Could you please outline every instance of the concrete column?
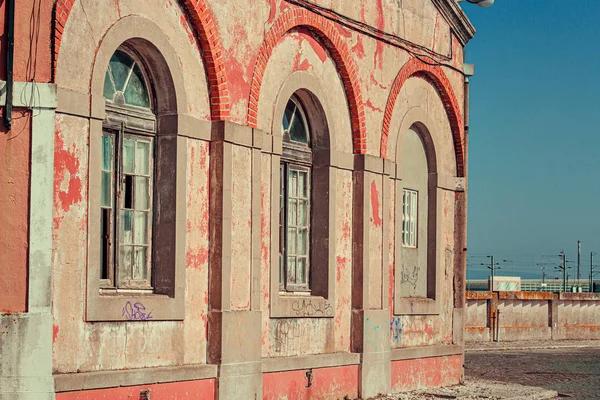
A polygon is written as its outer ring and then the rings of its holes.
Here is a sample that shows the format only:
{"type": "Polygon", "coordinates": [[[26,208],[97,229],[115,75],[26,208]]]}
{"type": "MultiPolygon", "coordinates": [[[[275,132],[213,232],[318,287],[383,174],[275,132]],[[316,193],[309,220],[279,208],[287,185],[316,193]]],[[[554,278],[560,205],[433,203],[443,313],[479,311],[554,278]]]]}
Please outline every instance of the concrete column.
{"type": "Polygon", "coordinates": [[[388,259],[382,255],[389,250],[384,245],[384,225],[382,221],[389,215],[385,207],[389,207],[388,201],[384,200],[387,193],[387,180],[384,176],[384,159],[367,155],[356,155],[354,177],[354,216],[352,304],[352,351],[361,354],[359,385],[359,393],[362,398],[368,398],[391,392],[391,364],[389,330],[390,312],[388,308],[387,283],[388,279],[387,266],[382,264],[388,259]],[[373,243],[382,243],[379,248],[373,243]]]}
{"type": "Polygon", "coordinates": [[[227,122],[214,122],[212,129],[210,168],[210,247],[208,345],[208,362],[219,365],[218,396],[220,400],[245,398],[249,399],[262,398],[261,343],[261,312],[259,308],[260,254],[260,152],[255,149],[262,135],[250,128],[227,122]],[[248,243],[238,247],[247,249],[248,254],[239,255],[232,252],[232,241],[239,245],[240,238],[233,227],[237,222],[234,208],[249,221],[251,232],[248,243]],[[250,188],[250,204],[246,204],[244,194],[235,191],[236,175],[245,171],[251,171],[250,188]],[[235,153],[249,156],[236,158],[235,153]]]}
{"type": "Polygon", "coordinates": [[[559,295],[554,293],[553,299],[548,301],[548,325],[551,329],[551,340],[558,340],[562,339],[561,337],[560,330],[558,324],[558,309],[559,295]]]}
{"type": "MultiPolygon", "coordinates": [[[[28,311],[24,313],[5,315],[0,315],[0,400],[39,400],[54,399],[54,381],[52,375],[52,336],[51,289],[52,229],[52,220],[54,169],[54,135],[56,99],[56,90],[53,84],[36,84],[36,89],[32,88],[33,83],[15,82],[14,93],[14,106],[30,109],[32,114],[31,133],[31,158],[29,235],[28,296],[28,311]],[[32,89],[39,93],[37,104],[24,104],[21,93],[31,93],[32,89]]],[[[5,105],[5,82],[1,82],[1,104],[5,105]]]]}

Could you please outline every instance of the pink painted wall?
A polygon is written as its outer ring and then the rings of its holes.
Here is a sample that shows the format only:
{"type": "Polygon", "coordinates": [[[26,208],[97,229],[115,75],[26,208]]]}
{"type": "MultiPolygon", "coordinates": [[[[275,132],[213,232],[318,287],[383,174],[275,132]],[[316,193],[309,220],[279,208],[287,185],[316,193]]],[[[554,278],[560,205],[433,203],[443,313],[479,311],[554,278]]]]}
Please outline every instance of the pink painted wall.
{"type": "Polygon", "coordinates": [[[311,388],[306,387],[308,383],[305,370],[289,371],[285,372],[267,373],[263,375],[263,400],[276,400],[291,399],[298,400],[319,399],[324,400],[329,399],[358,398],[358,388],[359,370],[357,365],[330,368],[321,368],[312,370],[313,376],[311,388]]]}
{"type": "Polygon", "coordinates": [[[455,385],[459,383],[462,375],[463,356],[457,355],[455,356],[449,356],[396,361],[392,361],[392,388],[395,390],[406,390],[455,385]]]}
{"type": "Polygon", "coordinates": [[[56,395],[56,400],[123,400],[140,399],[140,391],[145,390],[150,390],[150,398],[153,400],[182,400],[186,399],[215,400],[215,379],[208,379],[206,380],[191,381],[135,386],[114,388],[60,393],[56,395]]]}
{"type": "Polygon", "coordinates": [[[13,129],[8,133],[0,120],[0,203],[2,207],[0,214],[0,252],[2,260],[0,264],[0,312],[22,312],[27,310],[27,284],[28,236],[29,232],[28,225],[29,213],[30,129],[31,113],[27,111],[13,112],[13,129]]]}

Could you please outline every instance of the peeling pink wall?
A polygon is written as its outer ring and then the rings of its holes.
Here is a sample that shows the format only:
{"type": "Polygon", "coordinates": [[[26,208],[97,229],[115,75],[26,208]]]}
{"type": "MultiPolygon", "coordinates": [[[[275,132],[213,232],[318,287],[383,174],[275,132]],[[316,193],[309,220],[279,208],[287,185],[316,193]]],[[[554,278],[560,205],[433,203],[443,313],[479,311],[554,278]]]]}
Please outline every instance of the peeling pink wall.
{"type": "Polygon", "coordinates": [[[31,112],[13,112],[13,129],[7,133],[4,124],[0,122],[0,203],[2,207],[0,214],[0,252],[2,260],[0,264],[0,312],[22,312],[27,310],[27,269],[29,232],[28,226],[29,214],[30,131],[31,112]]]}

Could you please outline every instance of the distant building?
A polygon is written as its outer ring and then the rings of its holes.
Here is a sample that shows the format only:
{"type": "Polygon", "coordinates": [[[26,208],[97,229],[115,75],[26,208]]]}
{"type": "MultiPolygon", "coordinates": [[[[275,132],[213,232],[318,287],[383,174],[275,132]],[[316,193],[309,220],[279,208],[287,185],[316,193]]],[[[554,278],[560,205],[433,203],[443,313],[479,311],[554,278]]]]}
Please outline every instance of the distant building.
{"type": "MultiPolygon", "coordinates": [[[[458,383],[462,375],[465,271],[467,141],[465,107],[464,47],[475,31],[455,0],[354,1],[338,2],[295,0],[244,1],[240,0],[24,0],[16,2],[13,97],[2,96],[3,113],[12,117],[12,128],[0,134],[0,255],[0,397],[15,399],[174,399],[364,398],[405,389],[458,383]]],[[[8,20],[3,16],[2,60],[7,43],[8,20]]]]}

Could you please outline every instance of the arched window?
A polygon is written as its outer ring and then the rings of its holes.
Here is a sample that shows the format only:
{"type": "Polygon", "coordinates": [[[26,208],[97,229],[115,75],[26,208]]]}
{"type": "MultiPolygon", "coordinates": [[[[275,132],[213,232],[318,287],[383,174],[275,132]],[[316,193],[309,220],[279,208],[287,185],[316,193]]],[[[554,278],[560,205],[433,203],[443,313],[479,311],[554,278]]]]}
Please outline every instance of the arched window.
{"type": "Polygon", "coordinates": [[[156,118],[153,112],[153,97],[149,79],[141,60],[132,49],[122,46],[113,54],[106,71],[103,91],[106,107],[106,117],[103,123],[101,169],[101,234],[100,287],[107,289],[123,289],[152,291],[152,243],[154,168],[156,118]]]}
{"type": "MultiPolygon", "coordinates": [[[[402,185],[401,224],[402,263],[400,274],[400,282],[402,297],[433,297],[435,286],[429,282],[429,266],[435,269],[435,252],[431,253],[431,246],[435,251],[435,239],[430,239],[430,222],[429,214],[430,202],[433,198],[430,194],[429,169],[426,151],[420,130],[416,126],[412,126],[404,135],[401,161],[403,174],[402,179],[402,185]]],[[[435,232],[434,226],[431,233],[435,232]]]]}
{"type": "Polygon", "coordinates": [[[285,109],[282,122],[282,152],[280,168],[280,241],[279,257],[280,261],[280,290],[291,292],[310,292],[310,252],[311,190],[312,162],[311,137],[309,125],[304,111],[299,99],[294,95],[288,102],[285,109]]]}

